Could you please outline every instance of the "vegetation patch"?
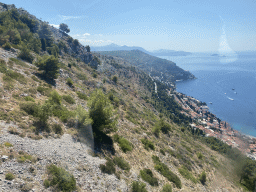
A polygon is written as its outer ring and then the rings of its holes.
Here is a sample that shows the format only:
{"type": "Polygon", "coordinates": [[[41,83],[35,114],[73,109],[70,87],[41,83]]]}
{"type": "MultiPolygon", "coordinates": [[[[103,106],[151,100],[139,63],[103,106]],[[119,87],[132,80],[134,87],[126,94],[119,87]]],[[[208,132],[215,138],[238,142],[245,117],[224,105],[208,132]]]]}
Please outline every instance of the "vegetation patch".
{"type": "Polygon", "coordinates": [[[63,134],[63,130],[60,124],[54,123],[56,124],[53,124],[52,128],[55,134],[59,134],[62,135],[63,134]]]}
{"type": "Polygon", "coordinates": [[[145,138],[141,139],[141,141],[144,145],[144,147],[147,151],[148,150],[150,149],[155,150],[155,146],[154,146],[153,142],[147,139],[143,139],[145,138]]]}
{"type": "Polygon", "coordinates": [[[52,165],[47,166],[48,179],[46,179],[50,182],[44,181],[44,185],[46,188],[50,186],[51,186],[56,189],[63,191],[74,191],[76,188],[76,181],[73,175],[68,172],[63,168],[57,167],[56,165],[50,164],[52,165]]]}
{"type": "Polygon", "coordinates": [[[73,87],[74,85],[74,84],[71,78],[67,78],[66,82],[68,86],[73,87]]]}
{"type": "Polygon", "coordinates": [[[128,170],[129,171],[130,170],[130,166],[128,162],[126,161],[121,157],[114,157],[113,162],[119,167],[124,170],[128,170]]]}
{"type": "Polygon", "coordinates": [[[34,98],[31,97],[31,96],[28,96],[24,97],[25,101],[28,101],[35,102],[34,98]]]}
{"type": "Polygon", "coordinates": [[[50,96],[50,94],[52,90],[50,88],[46,87],[39,86],[38,88],[37,86],[37,91],[43,95],[48,96],[50,96]]]}
{"type": "Polygon", "coordinates": [[[17,160],[19,163],[23,163],[27,161],[36,162],[36,158],[31,155],[28,154],[22,151],[19,151],[19,155],[17,159],[17,160]]]}
{"type": "Polygon", "coordinates": [[[17,129],[13,127],[9,127],[8,130],[8,131],[10,134],[19,135],[20,134],[17,129]]]}
{"type": "Polygon", "coordinates": [[[6,73],[7,69],[7,66],[5,61],[1,59],[0,60],[0,72],[2,73],[6,73]]]}
{"type": "Polygon", "coordinates": [[[78,91],[76,92],[78,97],[83,100],[87,100],[88,99],[87,95],[81,92],[78,91]]]}
{"type": "Polygon", "coordinates": [[[146,184],[141,182],[135,181],[133,181],[131,188],[132,188],[132,192],[147,192],[146,188],[146,184]]]}
{"type": "Polygon", "coordinates": [[[14,58],[11,58],[8,60],[12,61],[17,65],[19,65],[26,68],[29,68],[29,65],[28,65],[24,62],[18,59],[14,58]]]}
{"type": "Polygon", "coordinates": [[[194,183],[197,183],[197,179],[193,176],[191,172],[189,172],[185,166],[182,166],[182,167],[178,169],[181,175],[185,178],[190,180],[194,183]]]}
{"type": "Polygon", "coordinates": [[[178,176],[175,174],[170,170],[169,170],[168,166],[161,162],[159,158],[159,157],[153,155],[152,157],[153,161],[155,164],[155,169],[158,171],[165,177],[170,181],[174,183],[178,188],[181,188],[182,186],[181,182],[178,176]]]}
{"type": "Polygon", "coordinates": [[[172,192],[172,186],[170,184],[166,184],[165,186],[164,184],[162,191],[160,192],[172,192]]]}
{"type": "Polygon", "coordinates": [[[100,167],[101,171],[104,173],[110,174],[114,174],[116,171],[114,162],[109,158],[107,158],[107,161],[105,165],[101,164],[100,167]]]}
{"type": "Polygon", "coordinates": [[[203,156],[201,152],[198,152],[197,155],[198,159],[203,159],[203,156]]]}
{"type": "Polygon", "coordinates": [[[142,169],[144,170],[140,170],[140,175],[144,181],[148,182],[150,185],[154,186],[158,186],[158,182],[157,178],[154,177],[152,171],[149,169],[142,169]]]}
{"type": "Polygon", "coordinates": [[[199,178],[200,182],[204,185],[206,182],[206,174],[204,170],[200,175],[199,178]]]}
{"type": "Polygon", "coordinates": [[[10,172],[6,174],[5,177],[6,180],[12,180],[16,177],[11,173],[10,172]]]}
{"type": "Polygon", "coordinates": [[[68,95],[63,95],[62,97],[67,103],[71,104],[75,104],[75,101],[72,96],[68,95]]]}
{"type": "Polygon", "coordinates": [[[122,151],[125,153],[128,151],[132,151],[133,147],[132,143],[130,142],[126,139],[117,135],[116,133],[114,136],[114,141],[118,143],[122,151]]]}
{"type": "Polygon", "coordinates": [[[6,142],[3,144],[7,147],[13,147],[13,145],[11,144],[12,143],[6,142]]]}

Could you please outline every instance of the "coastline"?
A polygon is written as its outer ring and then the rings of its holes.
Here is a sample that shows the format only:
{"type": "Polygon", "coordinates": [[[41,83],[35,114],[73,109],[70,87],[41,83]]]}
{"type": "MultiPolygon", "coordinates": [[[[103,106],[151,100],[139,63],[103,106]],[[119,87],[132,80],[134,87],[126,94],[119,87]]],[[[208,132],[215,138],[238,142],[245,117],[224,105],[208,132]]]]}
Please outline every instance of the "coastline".
{"type": "Polygon", "coordinates": [[[248,157],[256,161],[256,137],[241,132],[233,129],[227,121],[223,121],[209,111],[209,108],[206,103],[202,103],[202,102],[190,96],[178,92],[174,90],[170,90],[168,93],[169,95],[174,97],[175,101],[181,105],[182,109],[182,113],[192,118],[195,123],[191,123],[190,126],[202,130],[205,134],[206,137],[214,137],[219,139],[225,143],[229,145],[238,149],[248,157]]]}

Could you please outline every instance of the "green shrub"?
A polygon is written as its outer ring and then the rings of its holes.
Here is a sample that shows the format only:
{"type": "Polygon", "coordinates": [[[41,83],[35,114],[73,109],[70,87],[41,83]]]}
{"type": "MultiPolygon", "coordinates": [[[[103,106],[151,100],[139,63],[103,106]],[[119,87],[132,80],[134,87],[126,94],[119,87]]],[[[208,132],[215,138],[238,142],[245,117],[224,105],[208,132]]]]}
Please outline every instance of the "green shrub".
{"type": "Polygon", "coordinates": [[[61,100],[62,98],[56,90],[52,91],[50,95],[50,99],[48,99],[52,102],[51,103],[59,105],[61,105],[61,100]]]}
{"type": "Polygon", "coordinates": [[[11,144],[12,143],[6,142],[3,144],[7,147],[13,147],[13,145],[11,144]]]}
{"type": "Polygon", "coordinates": [[[6,42],[3,46],[4,49],[6,50],[10,50],[11,48],[11,47],[10,43],[6,42]]]}
{"type": "Polygon", "coordinates": [[[170,184],[166,184],[165,186],[164,184],[162,191],[160,192],[172,192],[172,186],[170,184]]]}
{"type": "Polygon", "coordinates": [[[121,157],[114,157],[113,162],[119,167],[124,170],[130,170],[130,166],[128,162],[127,162],[121,157]]]}
{"type": "Polygon", "coordinates": [[[30,102],[21,103],[20,105],[20,109],[24,110],[27,114],[34,116],[36,116],[38,114],[38,110],[39,110],[38,104],[28,101],[30,102]]]}
{"type": "Polygon", "coordinates": [[[206,182],[206,174],[204,170],[199,177],[200,182],[204,185],[206,182]]]}
{"type": "Polygon", "coordinates": [[[111,104],[109,100],[102,91],[101,89],[97,89],[91,94],[88,102],[89,112],[90,117],[93,121],[93,125],[92,126],[95,131],[101,131],[105,133],[109,133],[116,130],[117,120],[117,118],[113,115],[115,115],[112,104],[111,104]]]}
{"type": "Polygon", "coordinates": [[[114,174],[116,171],[114,162],[112,160],[108,158],[106,164],[106,165],[101,164],[100,167],[101,171],[104,173],[110,174],[114,174]]]}
{"type": "Polygon", "coordinates": [[[97,73],[93,72],[95,73],[92,74],[93,78],[97,78],[97,73]]]}
{"type": "Polygon", "coordinates": [[[63,95],[62,97],[67,103],[71,104],[75,104],[75,100],[73,99],[74,98],[69,95],[63,95]]]}
{"type": "Polygon", "coordinates": [[[50,182],[47,178],[46,180],[44,180],[43,184],[45,188],[48,188],[50,186],[50,182]]]}
{"type": "Polygon", "coordinates": [[[61,134],[63,134],[63,130],[60,124],[54,124],[52,127],[53,131],[57,134],[63,135],[61,134]]]}
{"type": "Polygon", "coordinates": [[[197,155],[198,159],[203,159],[203,156],[201,152],[198,152],[197,155]]]}
{"type": "Polygon", "coordinates": [[[197,179],[189,172],[185,166],[182,166],[182,167],[178,169],[180,173],[183,177],[192,181],[193,183],[197,183],[197,179]]]}
{"type": "Polygon", "coordinates": [[[32,97],[28,96],[27,96],[23,98],[27,101],[35,102],[35,101],[32,97]]]}
{"type": "Polygon", "coordinates": [[[159,118],[161,119],[155,124],[154,129],[158,130],[159,133],[160,131],[161,130],[164,134],[168,134],[171,130],[171,128],[170,124],[166,123],[168,122],[165,122],[163,118],[159,118]]]}
{"type": "Polygon", "coordinates": [[[161,162],[158,156],[152,155],[152,159],[155,164],[161,163],[161,162]]]}
{"type": "Polygon", "coordinates": [[[74,84],[71,78],[67,78],[66,82],[68,86],[73,87],[74,85],[74,84]]]}
{"type": "Polygon", "coordinates": [[[30,63],[32,63],[34,59],[34,57],[27,48],[22,48],[20,53],[19,53],[17,57],[30,63]]]}
{"type": "Polygon", "coordinates": [[[146,188],[146,184],[144,183],[139,182],[137,181],[133,181],[132,186],[132,192],[147,192],[146,188]]]}
{"type": "Polygon", "coordinates": [[[12,90],[14,87],[13,82],[14,84],[14,80],[9,76],[5,74],[3,76],[4,87],[3,85],[4,89],[8,90],[12,90]]]}
{"type": "Polygon", "coordinates": [[[133,146],[131,142],[130,142],[126,139],[122,137],[121,136],[118,140],[119,145],[122,151],[125,153],[128,151],[131,151],[133,148],[133,146]]]}
{"type": "Polygon", "coordinates": [[[17,160],[19,163],[23,163],[27,160],[31,161],[35,161],[35,158],[34,158],[30,155],[29,154],[21,153],[23,155],[20,155],[17,159],[17,160]]]}
{"type": "Polygon", "coordinates": [[[52,55],[50,56],[45,56],[39,60],[36,64],[39,68],[39,70],[43,70],[43,74],[46,79],[52,80],[57,78],[59,73],[59,60],[52,55]]]}
{"type": "Polygon", "coordinates": [[[150,149],[155,150],[155,146],[154,146],[153,142],[149,141],[151,140],[146,139],[142,138],[144,139],[141,139],[141,141],[144,145],[144,147],[147,151],[148,150],[150,149]]]}
{"type": "Polygon", "coordinates": [[[118,80],[117,76],[113,76],[112,81],[116,84],[118,80]]]}
{"type": "Polygon", "coordinates": [[[161,127],[155,126],[154,126],[152,130],[152,131],[156,137],[159,137],[161,129],[159,128],[161,127]]]}
{"type": "Polygon", "coordinates": [[[52,112],[54,116],[58,117],[62,122],[66,123],[68,120],[69,119],[75,116],[75,113],[72,111],[70,111],[65,107],[61,105],[57,105],[55,106],[54,106],[52,110],[53,110],[52,112]]]}
{"type": "Polygon", "coordinates": [[[5,177],[6,180],[12,180],[16,177],[11,173],[10,172],[6,174],[5,177]]]}
{"type": "Polygon", "coordinates": [[[74,191],[76,188],[76,181],[73,175],[66,171],[65,169],[57,167],[57,166],[52,164],[48,166],[47,169],[49,175],[48,179],[50,182],[50,186],[54,186],[55,187],[59,190],[64,191],[74,191]]]}
{"type": "Polygon", "coordinates": [[[37,77],[33,75],[31,78],[35,81],[37,82],[41,82],[40,81],[37,77]]]}
{"type": "Polygon", "coordinates": [[[1,59],[0,60],[0,72],[2,73],[6,73],[7,71],[7,66],[5,61],[1,59]]]}
{"type": "Polygon", "coordinates": [[[160,149],[160,153],[163,153],[161,154],[165,155],[165,151],[162,149],[160,149]]]}
{"type": "Polygon", "coordinates": [[[155,169],[158,171],[165,177],[170,181],[174,183],[178,188],[181,188],[182,186],[181,182],[178,176],[175,174],[170,170],[169,169],[165,164],[160,161],[159,157],[153,155],[152,158],[152,159],[155,164],[155,169]]]}
{"type": "Polygon", "coordinates": [[[79,92],[76,92],[79,98],[85,100],[89,99],[88,98],[87,95],[78,91],[79,92]]]}
{"type": "Polygon", "coordinates": [[[41,93],[41,94],[46,96],[50,96],[51,90],[50,88],[46,88],[46,87],[39,86],[38,88],[37,86],[37,91],[41,93]]]}
{"type": "Polygon", "coordinates": [[[142,169],[144,170],[140,170],[140,174],[143,180],[147,182],[151,185],[154,186],[158,186],[158,182],[157,178],[153,177],[153,174],[151,170],[149,169],[142,169]]]}

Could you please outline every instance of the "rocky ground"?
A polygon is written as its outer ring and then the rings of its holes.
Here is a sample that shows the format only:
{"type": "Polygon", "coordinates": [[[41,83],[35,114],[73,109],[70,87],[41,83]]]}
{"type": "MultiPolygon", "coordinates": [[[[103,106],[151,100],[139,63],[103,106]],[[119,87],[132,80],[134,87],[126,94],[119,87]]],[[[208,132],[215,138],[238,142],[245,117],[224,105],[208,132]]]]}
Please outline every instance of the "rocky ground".
{"type": "Polygon", "coordinates": [[[1,121],[0,125],[2,134],[0,136],[0,143],[10,142],[13,146],[12,151],[23,151],[38,158],[35,163],[27,161],[23,163],[18,163],[16,159],[4,159],[0,167],[0,191],[20,191],[24,188],[29,188],[33,191],[50,191],[50,189],[44,189],[43,182],[46,177],[46,165],[53,163],[63,167],[71,173],[73,174],[81,191],[128,191],[128,188],[124,180],[117,179],[115,175],[110,175],[102,173],[99,167],[100,164],[104,164],[105,160],[98,157],[94,157],[89,154],[90,148],[83,144],[72,139],[71,135],[65,134],[59,138],[56,139],[52,138],[44,138],[40,140],[33,140],[27,137],[23,138],[11,134],[7,131],[9,126],[16,126],[13,124],[7,124],[1,121]],[[11,172],[15,175],[15,179],[11,181],[5,180],[5,173],[11,172]],[[31,172],[29,167],[33,167],[36,171],[31,172]]]}

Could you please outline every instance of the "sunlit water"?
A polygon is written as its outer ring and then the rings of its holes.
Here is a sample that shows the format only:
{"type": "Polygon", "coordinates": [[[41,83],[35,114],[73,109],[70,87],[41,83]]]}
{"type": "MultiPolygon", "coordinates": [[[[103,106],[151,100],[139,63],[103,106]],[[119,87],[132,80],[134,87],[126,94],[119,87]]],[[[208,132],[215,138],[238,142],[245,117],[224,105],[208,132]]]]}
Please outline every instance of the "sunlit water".
{"type": "Polygon", "coordinates": [[[197,53],[187,56],[165,57],[160,57],[173,61],[180,67],[193,73],[198,79],[179,82],[177,82],[177,91],[196,98],[204,102],[206,102],[209,107],[211,112],[221,119],[230,123],[234,129],[238,130],[246,134],[256,136],[256,52],[243,52],[239,53],[236,53],[236,57],[235,61],[222,63],[222,58],[210,55],[213,53],[197,53]],[[208,103],[212,101],[212,104],[208,103]]]}

